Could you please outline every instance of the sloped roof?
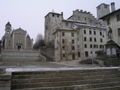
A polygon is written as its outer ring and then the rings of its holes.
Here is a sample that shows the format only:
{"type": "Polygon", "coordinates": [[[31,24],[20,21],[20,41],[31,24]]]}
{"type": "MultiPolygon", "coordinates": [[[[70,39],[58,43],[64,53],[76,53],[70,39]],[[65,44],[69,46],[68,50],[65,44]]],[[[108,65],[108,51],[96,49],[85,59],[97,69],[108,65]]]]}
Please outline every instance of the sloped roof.
{"type": "Polygon", "coordinates": [[[110,40],[105,44],[108,45],[113,45],[118,47],[119,49],[120,47],[115,41],[111,40],[110,40]]]}

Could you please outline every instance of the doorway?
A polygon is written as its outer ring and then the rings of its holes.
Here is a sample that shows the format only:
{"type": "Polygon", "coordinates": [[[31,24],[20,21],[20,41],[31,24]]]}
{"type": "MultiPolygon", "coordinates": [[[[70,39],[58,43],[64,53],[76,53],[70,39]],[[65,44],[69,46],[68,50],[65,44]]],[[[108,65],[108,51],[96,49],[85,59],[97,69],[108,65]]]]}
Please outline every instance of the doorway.
{"type": "Polygon", "coordinates": [[[19,51],[21,49],[21,45],[18,45],[17,49],[18,48],[19,51]]]}

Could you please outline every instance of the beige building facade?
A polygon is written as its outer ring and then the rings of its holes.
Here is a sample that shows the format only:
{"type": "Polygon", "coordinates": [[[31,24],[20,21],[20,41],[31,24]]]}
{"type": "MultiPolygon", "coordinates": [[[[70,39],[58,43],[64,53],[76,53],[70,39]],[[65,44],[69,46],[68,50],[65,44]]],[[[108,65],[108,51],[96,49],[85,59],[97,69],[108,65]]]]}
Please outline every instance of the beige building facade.
{"type": "Polygon", "coordinates": [[[107,29],[106,25],[103,21],[99,20],[98,20],[89,12],[84,11],[80,10],[75,10],[74,12],[73,10],[73,15],[71,15],[68,19],[64,20],[64,18],[60,24],[60,26],[56,28],[52,35],[54,36],[53,40],[56,42],[54,42],[55,48],[55,59],[56,61],[77,60],[82,60],[88,58],[95,58],[96,56],[96,51],[103,50],[104,50],[105,47],[103,46],[106,44],[107,38],[107,29]]]}

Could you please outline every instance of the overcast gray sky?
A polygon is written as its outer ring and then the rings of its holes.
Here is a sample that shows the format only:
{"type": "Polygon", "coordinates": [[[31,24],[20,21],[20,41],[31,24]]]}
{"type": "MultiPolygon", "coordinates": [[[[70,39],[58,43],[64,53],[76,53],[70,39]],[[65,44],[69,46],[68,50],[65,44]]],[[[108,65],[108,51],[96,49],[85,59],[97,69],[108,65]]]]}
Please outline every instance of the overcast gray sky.
{"type": "Polygon", "coordinates": [[[35,39],[38,33],[42,33],[40,34],[44,35],[44,16],[49,12],[53,10],[55,11],[53,12],[57,12],[59,13],[63,12],[65,14],[63,14],[65,19],[71,16],[72,12],[77,9],[84,10],[91,12],[95,17],[96,15],[96,6],[97,6],[102,3],[105,3],[110,4],[111,2],[115,2],[116,4],[116,9],[120,8],[120,0],[0,0],[0,39],[3,36],[4,32],[5,24],[9,21],[11,22],[13,30],[20,27],[27,31],[30,36],[34,39],[35,39]]]}

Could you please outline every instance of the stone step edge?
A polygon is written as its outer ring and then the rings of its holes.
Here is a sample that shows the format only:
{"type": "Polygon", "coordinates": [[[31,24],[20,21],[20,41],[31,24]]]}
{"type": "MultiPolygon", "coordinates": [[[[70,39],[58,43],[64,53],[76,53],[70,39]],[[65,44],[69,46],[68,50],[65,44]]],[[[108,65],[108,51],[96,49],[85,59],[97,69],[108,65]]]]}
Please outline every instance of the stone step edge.
{"type": "MultiPolygon", "coordinates": [[[[38,77],[35,77],[34,75],[32,79],[51,79],[51,77],[42,77],[42,78],[40,77],[40,75],[35,75],[38,76],[38,77]],[[39,77],[40,77],[40,78],[39,77]]],[[[12,76],[12,78],[13,80],[22,80],[22,79],[25,80],[25,78],[20,78],[19,76],[17,76],[18,78],[15,77],[14,79],[14,76],[12,76]]],[[[103,76],[104,77],[105,75],[96,75],[94,76],[92,75],[91,76],[89,75],[89,76],[83,76],[87,78],[90,77],[92,78],[92,77],[99,77],[99,76],[103,76]]],[[[62,76],[60,77],[61,76],[53,77],[53,79],[66,78],[66,77],[64,77],[65,75],[62,76]]],[[[111,74],[106,76],[112,77],[112,76],[120,77],[120,76],[117,76],[118,74],[111,74]]],[[[76,78],[76,77],[79,78],[80,77],[80,75],[71,76],[67,78],[76,78]],[[78,77],[77,76],[78,76],[78,77]]],[[[25,77],[28,77],[29,75],[26,76],[25,77]]],[[[26,79],[26,80],[29,80],[29,79],[26,79]]],[[[120,73],[119,73],[120,74],[120,73]]],[[[22,76],[22,75],[21,75],[22,76]]],[[[32,76],[32,75],[31,75],[32,76]]]]}
{"type": "MultiPolygon", "coordinates": [[[[92,81],[103,81],[101,80],[105,81],[102,79],[94,79],[96,80],[92,79],[82,80],[77,80],[79,79],[72,81],[68,80],[66,81],[62,81],[56,82],[58,81],[51,81],[53,82],[49,81],[44,81],[46,82],[43,81],[38,83],[46,83],[44,84],[49,83],[57,83],[55,82],[60,83],[64,82],[62,83],[71,82],[79,82],[83,81],[87,82],[92,81]]],[[[26,83],[28,83],[31,84],[36,82],[28,82],[30,81],[26,82],[21,82],[23,81],[19,82],[16,82],[18,83],[14,84],[14,81],[12,81],[13,83],[11,84],[16,85],[16,84],[23,83],[21,84],[26,83]]],[[[112,78],[109,78],[105,79],[106,81],[119,79],[116,77],[112,78]]],[[[120,78],[120,77],[119,76],[119,78],[120,78]]],[[[37,82],[38,82],[38,81],[37,80],[37,82]]]]}
{"type": "MultiPolygon", "coordinates": [[[[42,89],[40,90],[45,89],[50,89],[55,88],[53,89],[58,88],[76,88],[76,89],[80,87],[80,85],[74,85],[70,86],[62,86],[50,87],[44,87],[32,88],[28,88],[30,89],[26,88],[22,89],[23,90],[31,90],[42,89]]],[[[99,89],[104,89],[107,88],[105,89],[110,88],[117,88],[118,87],[119,89],[120,86],[116,86],[112,87],[108,87],[96,88],[91,88],[96,90],[99,89]]],[[[22,90],[20,89],[11,89],[14,90],[22,90]]],[[[90,89],[84,89],[87,90],[92,90],[90,89]]]]}
{"type": "MultiPolygon", "coordinates": [[[[78,85],[76,86],[81,86],[85,88],[87,85],[87,87],[90,86],[101,85],[105,84],[103,85],[108,84],[113,84],[120,83],[120,81],[114,82],[116,81],[112,82],[103,83],[93,84],[86,84],[78,85]]],[[[20,85],[12,85],[14,86],[20,86],[21,85],[22,87],[22,84],[18,84],[20,85]]],[[[34,83],[34,85],[38,84],[40,83],[34,83]]],[[[71,86],[75,86],[77,85],[73,85],[71,86]]],[[[23,86],[25,85],[24,83],[23,86]]],[[[25,84],[28,85],[30,84],[25,84]]],[[[31,85],[33,85],[32,83],[31,85]]],[[[61,86],[63,86],[62,84],[61,86]]],[[[44,85],[44,87],[45,87],[45,86],[44,85]]],[[[49,87],[50,87],[50,86],[49,85],[49,87]]],[[[52,87],[52,86],[51,85],[51,87],[52,87]]],[[[56,85],[56,87],[57,87],[57,86],[56,85]]],[[[17,87],[17,88],[18,88],[19,87],[17,87]]],[[[22,89],[22,88],[21,87],[21,89],[22,89]]]]}

